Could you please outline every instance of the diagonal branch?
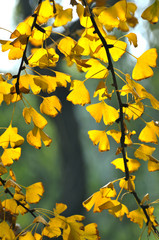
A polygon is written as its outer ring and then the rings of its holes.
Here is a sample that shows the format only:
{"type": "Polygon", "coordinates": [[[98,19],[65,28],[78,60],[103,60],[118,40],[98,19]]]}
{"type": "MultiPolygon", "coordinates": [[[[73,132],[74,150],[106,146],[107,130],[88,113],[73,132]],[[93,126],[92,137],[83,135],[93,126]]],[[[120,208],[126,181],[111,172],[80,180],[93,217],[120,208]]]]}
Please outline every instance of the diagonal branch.
{"type": "MultiPolygon", "coordinates": [[[[22,206],[26,211],[27,209],[27,213],[28,211],[35,219],[36,217],[36,215],[34,213],[35,210],[34,209],[30,209],[28,208],[18,200],[14,199],[16,201],[17,205],[18,205],[22,206]]],[[[14,197],[12,193],[9,189],[10,188],[6,188],[5,191],[5,193],[7,193],[13,198],[14,197]]],[[[0,177],[0,182],[1,182],[4,187],[6,182],[5,180],[4,180],[0,177]]]]}

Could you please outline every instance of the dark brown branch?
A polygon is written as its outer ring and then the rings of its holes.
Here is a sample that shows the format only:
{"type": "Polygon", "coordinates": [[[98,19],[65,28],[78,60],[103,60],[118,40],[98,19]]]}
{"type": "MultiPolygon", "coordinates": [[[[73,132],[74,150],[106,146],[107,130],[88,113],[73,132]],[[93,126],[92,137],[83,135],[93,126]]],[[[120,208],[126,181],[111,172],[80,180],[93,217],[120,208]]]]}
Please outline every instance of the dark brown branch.
{"type": "Polygon", "coordinates": [[[90,12],[90,17],[95,30],[95,33],[97,33],[105,49],[107,55],[108,61],[108,70],[110,70],[112,75],[113,80],[113,84],[115,88],[118,101],[119,105],[120,113],[119,122],[120,120],[121,132],[121,138],[120,140],[122,152],[124,163],[126,179],[127,181],[129,178],[129,171],[128,169],[126,156],[125,149],[125,143],[124,145],[125,139],[125,131],[124,122],[123,107],[123,103],[122,103],[120,95],[116,78],[114,70],[110,53],[109,49],[109,45],[107,43],[105,39],[98,28],[98,27],[95,21],[94,16],[91,9],[90,9],[89,5],[88,5],[86,0],[83,0],[83,3],[86,8],[87,6],[90,12]]]}
{"type": "MultiPolygon", "coordinates": [[[[96,35],[97,33],[105,49],[107,55],[108,61],[108,70],[110,70],[112,75],[113,81],[113,86],[115,87],[116,91],[116,93],[119,105],[120,112],[120,116],[118,120],[118,123],[120,120],[121,132],[121,137],[120,141],[122,152],[124,162],[125,172],[125,180],[128,180],[129,178],[129,170],[127,164],[126,154],[125,149],[126,146],[124,142],[125,142],[125,135],[124,118],[123,107],[126,105],[122,103],[122,101],[120,95],[116,78],[109,49],[110,47],[107,43],[105,39],[101,33],[95,21],[94,16],[92,12],[92,10],[89,6],[87,2],[87,0],[82,0],[84,5],[84,6],[88,8],[90,13],[90,16],[96,35]]],[[[141,201],[135,191],[132,192],[132,193],[137,202],[142,209],[146,217],[147,221],[147,226],[150,221],[152,223],[152,227],[157,236],[159,237],[159,232],[152,222],[151,221],[149,216],[146,210],[147,208],[147,206],[141,204],[141,201]]]]}
{"type": "MultiPolygon", "coordinates": [[[[36,218],[36,215],[34,213],[35,210],[33,209],[29,209],[23,204],[18,200],[14,199],[16,201],[17,205],[20,205],[21,206],[35,218],[36,218]]],[[[14,197],[14,196],[11,191],[7,188],[5,189],[5,193],[8,193],[13,199],[14,197]]],[[[1,182],[4,187],[6,182],[5,180],[4,180],[0,177],[0,182],[1,182]]]]}

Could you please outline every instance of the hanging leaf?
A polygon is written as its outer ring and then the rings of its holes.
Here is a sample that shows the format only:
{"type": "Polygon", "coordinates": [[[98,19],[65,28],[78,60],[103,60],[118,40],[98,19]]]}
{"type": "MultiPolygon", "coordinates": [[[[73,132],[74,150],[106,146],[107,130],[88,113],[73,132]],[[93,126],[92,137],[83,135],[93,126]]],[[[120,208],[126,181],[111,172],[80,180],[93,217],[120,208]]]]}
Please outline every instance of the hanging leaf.
{"type": "Polygon", "coordinates": [[[109,141],[107,135],[105,131],[93,130],[92,130],[88,132],[89,136],[89,137],[95,146],[96,145],[99,143],[99,147],[98,148],[100,152],[107,151],[111,150],[110,149],[110,146],[109,141]]]}
{"type": "Polygon", "coordinates": [[[48,135],[44,133],[41,129],[36,126],[34,126],[34,127],[27,135],[27,139],[28,143],[38,149],[40,149],[42,145],[41,140],[42,140],[45,146],[49,146],[51,144],[52,140],[48,135]]]}
{"type": "Polygon", "coordinates": [[[18,134],[18,128],[14,127],[13,128],[11,124],[10,124],[6,131],[0,136],[0,146],[4,147],[2,148],[7,148],[10,143],[10,145],[13,149],[14,148],[18,147],[22,145],[24,141],[24,138],[18,134]]]}
{"type": "Polygon", "coordinates": [[[36,182],[38,183],[33,184],[26,188],[26,201],[30,203],[38,203],[43,195],[44,192],[44,188],[41,182],[36,182]]]}
{"type": "Polygon", "coordinates": [[[23,116],[25,120],[26,123],[29,124],[31,123],[31,119],[33,121],[34,125],[41,129],[42,129],[46,126],[47,122],[47,120],[33,108],[32,107],[28,108],[26,106],[23,110],[23,116]]]}
{"type": "Polygon", "coordinates": [[[50,96],[52,97],[48,97],[44,98],[43,102],[41,103],[40,108],[41,113],[47,114],[48,115],[52,117],[54,117],[59,113],[57,112],[61,112],[61,110],[62,106],[60,101],[58,97],[54,96],[50,96]]]}
{"type": "Polygon", "coordinates": [[[137,41],[137,35],[134,33],[130,33],[124,36],[127,37],[131,45],[132,44],[133,44],[135,48],[136,47],[138,46],[137,41]]]}
{"type": "Polygon", "coordinates": [[[86,107],[86,109],[96,121],[96,122],[100,122],[103,116],[103,120],[106,126],[107,125],[112,124],[117,118],[118,120],[119,115],[117,110],[114,108],[110,106],[103,101],[102,102],[95,104],[89,105],[91,106],[86,107]]]}
{"type": "Polygon", "coordinates": [[[156,126],[154,122],[155,121],[150,121],[152,122],[147,122],[145,127],[141,132],[139,136],[139,140],[143,142],[147,142],[156,143],[156,144],[158,143],[157,136],[159,137],[159,126],[156,126]]]}
{"type": "Polygon", "coordinates": [[[155,0],[153,4],[146,9],[144,11],[141,16],[143,19],[147,20],[152,24],[154,24],[158,22],[159,12],[159,1],[157,0],[155,0]]]}
{"type": "Polygon", "coordinates": [[[137,60],[137,62],[133,70],[132,74],[132,78],[135,80],[141,80],[153,76],[153,69],[152,71],[151,67],[156,67],[156,61],[158,56],[157,54],[157,50],[154,48],[152,48],[143,53],[137,60]]]}
{"type": "Polygon", "coordinates": [[[71,91],[67,97],[67,100],[72,102],[74,104],[78,104],[84,106],[84,105],[89,103],[91,102],[89,93],[84,84],[85,83],[79,80],[73,80],[71,83],[70,91],[71,89],[71,91]]]}

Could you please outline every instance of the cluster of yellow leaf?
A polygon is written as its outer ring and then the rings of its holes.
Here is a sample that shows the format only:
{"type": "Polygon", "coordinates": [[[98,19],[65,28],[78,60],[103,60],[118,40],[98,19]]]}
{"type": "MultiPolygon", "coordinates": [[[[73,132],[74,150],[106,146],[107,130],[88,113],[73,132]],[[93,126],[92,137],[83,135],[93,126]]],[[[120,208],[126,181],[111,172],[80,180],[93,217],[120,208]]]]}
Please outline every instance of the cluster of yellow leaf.
{"type": "MultiPolygon", "coordinates": [[[[41,228],[41,234],[36,232],[37,228],[38,227],[34,228],[36,229],[34,233],[32,231],[28,231],[22,232],[19,236],[19,240],[38,240],[42,239],[43,236],[46,236],[50,238],[56,238],[60,236],[61,236],[66,240],[72,239],[73,240],[89,240],[87,239],[98,240],[99,238],[99,234],[97,229],[97,225],[94,223],[89,224],[85,226],[82,222],[84,220],[84,216],[80,215],[74,215],[69,217],[65,217],[60,214],[68,208],[65,204],[59,203],[60,204],[56,204],[56,208],[54,209],[53,210],[52,215],[54,215],[54,217],[49,217],[49,221],[48,223],[42,215],[42,214],[37,217],[33,220],[33,224],[38,226],[40,222],[41,223],[43,224],[43,228],[41,228]]],[[[2,221],[0,224],[0,236],[3,240],[4,236],[7,239],[14,240],[16,236],[15,236],[14,232],[6,221],[2,221]]],[[[10,208],[9,210],[14,208],[14,202],[10,202],[8,203],[4,203],[10,208]],[[10,205],[13,204],[13,206],[10,205]]],[[[31,185],[29,190],[28,188],[29,196],[34,190],[32,186],[31,185]]],[[[38,208],[37,211],[38,213],[38,208]]]]}

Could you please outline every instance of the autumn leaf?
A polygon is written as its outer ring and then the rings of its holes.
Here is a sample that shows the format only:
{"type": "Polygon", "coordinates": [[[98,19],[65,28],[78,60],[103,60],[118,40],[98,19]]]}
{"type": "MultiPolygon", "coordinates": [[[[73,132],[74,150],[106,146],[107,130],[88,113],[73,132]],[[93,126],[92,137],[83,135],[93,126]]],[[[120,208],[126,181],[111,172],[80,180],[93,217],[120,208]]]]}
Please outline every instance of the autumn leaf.
{"type": "Polygon", "coordinates": [[[12,39],[17,38],[22,35],[30,36],[31,34],[31,29],[30,25],[26,22],[22,22],[17,25],[19,26],[17,26],[15,31],[11,34],[10,38],[12,39]]]}
{"type": "MultiPolygon", "coordinates": [[[[107,45],[111,45],[114,46],[109,49],[112,58],[115,62],[119,60],[124,53],[125,53],[127,45],[125,42],[108,38],[105,38],[107,45]]],[[[93,56],[97,58],[98,58],[106,63],[108,63],[108,60],[106,52],[101,41],[102,40],[96,40],[98,41],[94,41],[91,45],[91,48],[93,52],[93,56]]]]}
{"type": "Polygon", "coordinates": [[[152,48],[143,53],[138,59],[137,57],[137,62],[133,70],[132,74],[132,78],[135,80],[141,80],[153,76],[153,70],[149,67],[156,67],[157,54],[157,50],[154,48],[152,48]]]}
{"type": "Polygon", "coordinates": [[[94,145],[97,145],[99,142],[99,148],[98,148],[100,152],[107,151],[111,150],[110,149],[110,146],[109,141],[107,135],[105,131],[93,130],[92,130],[88,132],[89,136],[89,137],[92,141],[94,145]]]}
{"type": "MultiPolygon", "coordinates": [[[[127,163],[128,168],[130,173],[135,172],[133,171],[137,171],[141,164],[135,159],[131,159],[133,158],[126,157],[127,163]]],[[[125,172],[124,159],[122,158],[119,158],[115,159],[115,160],[111,162],[116,168],[121,170],[121,171],[125,172]]]]}
{"type": "Polygon", "coordinates": [[[54,67],[56,66],[56,62],[59,60],[59,56],[56,53],[54,49],[55,48],[49,48],[47,49],[41,48],[37,49],[36,50],[29,58],[29,66],[32,67],[38,67],[43,68],[50,67],[54,67]]]}
{"type": "Polygon", "coordinates": [[[87,71],[87,73],[85,77],[88,78],[97,78],[101,79],[103,78],[107,78],[107,77],[109,74],[109,72],[107,68],[96,59],[92,59],[92,58],[88,60],[87,63],[88,64],[92,66],[89,68],[85,68],[87,69],[82,68],[82,70],[87,71]]]}
{"type": "Polygon", "coordinates": [[[136,47],[138,46],[137,41],[137,35],[134,33],[130,33],[124,36],[127,37],[131,45],[132,44],[133,44],[135,48],[136,47]]]}
{"type": "MultiPolygon", "coordinates": [[[[138,224],[141,229],[143,226],[143,220],[146,224],[147,223],[147,219],[142,209],[140,208],[137,209],[130,212],[129,213],[127,216],[129,218],[130,218],[131,221],[138,224]]],[[[157,224],[155,220],[155,218],[153,214],[154,208],[152,207],[148,207],[150,208],[146,209],[147,215],[149,216],[151,223],[153,223],[154,226],[157,226],[157,224]]]]}
{"type": "Polygon", "coordinates": [[[159,171],[159,160],[155,159],[156,158],[151,158],[148,162],[148,169],[150,172],[159,171]]]}
{"type": "Polygon", "coordinates": [[[94,206],[93,212],[100,212],[105,209],[108,209],[113,206],[111,202],[111,197],[115,197],[116,196],[116,192],[112,183],[108,183],[108,184],[101,188],[100,191],[99,191],[95,193],[86,200],[83,202],[83,206],[85,207],[87,211],[91,211],[89,210],[94,206]]]}
{"type": "Polygon", "coordinates": [[[42,76],[36,77],[34,77],[34,83],[41,88],[43,92],[44,92],[48,91],[46,92],[51,93],[55,91],[57,86],[56,78],[51,76],[43,75],[42,76]]]}
{"type": "Polygon", "coordinates": [[[107,8],[104,8],[102,12],[100,14],[98,18],[101,23],[108,26],[112,28],[117,27],[118,27],[118,26],[121,20],[122,21],[126,21],[126,2],[124,1],[120,1],[118,2],[111,7],[107,8]]]}
{"type": "Polygon", "coordinates": [[[49,146],[50,145],[52,141],[50,137],[46,134],[39,128],[37,126],[33,126],[35,127],[27,134],[27,139],[28,143],[38,149],[40,149],[42,145],[41,140],[42,140],[45,146],[49,146]]]}
{"type": "Polygon", "coordinates": [[[13,160],[17,160],[15,161],[19,160],[19,159],[21,155],[21,148],[17,147],[18,148],[13,149],[15,148],[8,148],[4,149],[4,151],[2,155],[1,154],[1,159],[5,167],[6,166],[10,166],[13,162],[13,160]]]}
{"type": "Polygon", "coordinates": [[[119,115],[117,110],[114,107],[110,106],[103,101],[101,102],[96,104],[92,104],[92,105],[86,107],[86,109],[96,121],[96,122],[100,122],[103,116],[103,120],[106,126],[107,125],[112,124],[117,118],[118,120],[119,115]]]}
{"type": "Polygon", "coordinates": [[[19,215],[20,212],[23,216],[27,211],[26,207],[27,208],[29,209],[29,205],[26,203],[25,199],[21,198],[20,200],[18,197],[18,199],[25,207],[25,208],[22,206],[17,204],[17,202],[13,199],[7,199],[2,202],[2,206],[8,211],[12,213],[12,214],[19,215]]]}
{"type": "Polygon", "coordinates": [[[92,223],[87,225],[84,227],[83,235],[82,233],[81,239],[84,240],[86,239],[91,240],[98,240],[99,238],[99,233],[97,228],[97,224],[96,223],[92,223]]]}
{"type": "Polygon", "coordinates": [[[77,7],[77,13],[79,17],[80,21],[80,23],[83,27],[90,28],[92,26],[92,22],[90,18],[91,17],[84,14],[85,12],[83,11],[85,11],[84,7],[80,4],[78,4],[77,7]]]}
{"type": "Polygon", "coordinates": [[[8,147],[9,143],[11,147],[14,148],[18,147],[22,145],[24,141],[24,138],[18,134],[18,128],[14,127],[12,127],[11,123],[8,128],[6,130],[0,137],[0,147],[1,145],[4,149],[8,147]]]}
{"type": "Polygon", "coordinates": [[[152,156],[151,156],[153,152],[154,152],[156,148],[154,148],[154,147],[143,144],[141,144],[139,148],[134,152],[134,156],[137,158],[144,160],[144,161],[151,160],[152,156]]]}
{"type": "Polygon", "coordinates": [[[0,224],[0,238],[3,239],[10,240],[14,240],[15,238],[14,232],[13,231],[5,220],[3,220],[0,224]]]}
{"type": "Polygon", "coordinates": [[[63,11],[63,7],[58,4],[55,5],[56,9],[55,20],[53,24],[54,27],[58,27],[66,25],[69,21],[71,21],[73,16],[72,15],[72,8],[68,8],[64,10],[63,11]]]}
{"type": "Polygon", "coordinates": [[[26,201],[30,203],[38,203],[43,195],[44,192],[44,188],[41,182],[36,182],[38,183],[33,184],[26,188],[26,201]]]}
{"type": "Polygon", "coordinates": [[[144,142],[148,143],[146,142],[156,143],[156,144],[158,143],[157,136],[159,137],[159,126],[156,126],[154,121],[150,121],[152,122],[146,122],[146,126],[142,130],[140,133],[139,138],[140,141],[144,142]]]}
{"type": "Polygon", "coordinates": [[[44,33],[35,28],[32,32],[32,34],[29,38],[29,40],[31,43],[33,45],[37,47],[42,45],[45,40],[51,35],[52,30],[52,26],[46,26],[48,27],[44,27],[43,30],[46,32],[44,33]]]}
{"type": "Polygon", "coordinates": [[[54,117],[59,113],[57,112],[61,112],[61,110],[62,106],[60,101],[58,97],[54,96],[50,96],[52,97],[48,97],[44,98],[43,102],[41,103],[40,108],[41,113],[47,114],[48,115],[52,117],[54,117]]]}
{"type": "Polygon", "coordinates": [[[127,215],[129,212],[127,207],[125,207],[127,206],[123,204],[116,200],[112,200],[112,204],[113,204],[111,208],[108,210],[110,214],[111,214],[120,219],[121,221],[122,219],[125,214],[127,215]]]}
{"type": "Polygon", "coordinates": [[[137,102],[130,104],[128,104],[128,106],[123,108],[123,112],[127,115],[127,119],[129,120],[133,118],[133,120],[135,120],[139,118],[144,112],[144,104],[142,102],[138,101],[137,102]]]}
{"type": "Polygon", "coordinates": [[[48,20],[49,19],[53,17],[54,17],[53,10],[53,6],[51,5],[49,0],[44,0],[46,1],[42,1],[38,6],[34,12],[34,13],[38,14],[37,20],[39,24],[43,24],[47,22],[48,20]]]}
{"type": "Polygon", "coordinates": [[[91,102],[89,93],[86,87],[85,86],[83,81],[77,80],[73,80],[71,83],[70,91],[71,89],[71,91],[67,97],[67,100],[72,102],[74,104],[78,104],[84,106],[84,105],[89,103],[91,102]]]}
{"type": "Polygon", "coordinates": [[[31,119],[32,120],[35,126],[41,129],[42,129],[46,126],[47,122],[47,121],[42,115],[37,112],[34,108],[30,107],[29,108],[25,107],[23,110],[23,116],[25,120],[26,123],[29,124],[31,123],[31,119]]]}
{"type": "MultiPolygon", "coordinates": [[[[38,94],[41,90],[41,88],[37,85],[36,85],[34,80],[35,76],[36,75],[24,74],[26,75],[21,75],[19,81],[19,86],[20,92],[28,93],[30,89],[31,87],[31,89],[34,94],[38,94]]],[[[16,79],[15,84],[17,80],[18,79],[16,79]]]]}
{"type": "Polygon", "coordinates": [[[153,4],[151,5],[146,9],[144,11],[141,16],[143,19],[147,20],[152,24],[154,24],[158,22],[159,12],[159,4],[158,0],[155,0],[153,4]]]}

